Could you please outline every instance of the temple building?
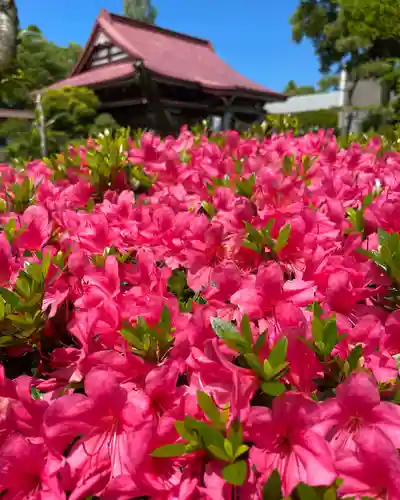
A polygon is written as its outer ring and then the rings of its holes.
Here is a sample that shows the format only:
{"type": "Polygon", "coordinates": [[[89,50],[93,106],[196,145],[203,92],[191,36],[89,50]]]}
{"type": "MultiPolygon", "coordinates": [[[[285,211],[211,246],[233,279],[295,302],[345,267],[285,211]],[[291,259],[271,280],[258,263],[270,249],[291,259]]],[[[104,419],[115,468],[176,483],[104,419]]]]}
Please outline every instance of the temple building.
{"type": "Polygon", "coordinates": [[[103,8],[96,20],[93,30],[80,58],[69,77],[54,84],[49,88],[59,88],[63,86],[85,86],[94,90],[101,101],[101,111],[110,113],[120,125],[135,128],[150,128],[162,133],[172,133],[178,131],[183,124],[193,124],[207,118],[220,117],[223,128],[239,128],[261,120],[265,114],[264,107],[267,102],[285,101],[285,95],[267,89],[245,77],[233,69],[216,54],[210,41],[197,38],[110,13],[103,8]]]}

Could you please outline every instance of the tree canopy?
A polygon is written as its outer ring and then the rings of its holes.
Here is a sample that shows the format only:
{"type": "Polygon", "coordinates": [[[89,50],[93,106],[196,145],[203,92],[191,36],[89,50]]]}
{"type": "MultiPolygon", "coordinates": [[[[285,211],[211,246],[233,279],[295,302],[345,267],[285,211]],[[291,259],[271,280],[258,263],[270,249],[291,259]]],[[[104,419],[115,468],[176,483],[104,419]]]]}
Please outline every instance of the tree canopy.
{"type": "MultiPolygon", "coordinates": [[[[378,78],[386,86],[386,95],[400,86],[400,2],[396,0],[299,0],[298,6],[291,18],[293,40],[299,43],[306,37],[313,45],[320,64],[321,71],[325,74],[333,74],[337,77],[338,72],[343,68],[347,70],[349,77],[348,97],[350,107],[352,107],[352,96],[358,81],[365,78],[378,78]]],[[[396,121],[400,116],[399,100],[389,103],[384,103],[387,107],[389,120],[396,121]]],[[[350,112],[348,128],[353,116],[350,112]]],[[[324,82],[329,83],[329,79],[324,82]]]]}
{"type": "Polygon", "coordinates": [[[140,21],[146,22],[154,25],[156,18],[157,14],[157,10],[152,4],[151,0],[124,0],[124,15],[140,21]]]}
{"type": "Polygon", "coordinates": [[[370,76],[382,76],[392,72],[400,52],[400,5],[397,0],[301,0],[291,19],[293,40],[300,42],[305,38],[309,39],[312,43],[320,63],[320,68],[323,73],[335,72],[341,67],[346,67],[356,78],[370,76]]]}
{"type": "Polygon", "coordinates": [[[40,29],[35,26],[30,26],[26,29],[21,31],[19,35],[19,42],[16,57],[11,67],[0,78],[2,84],[0,90],[0,107],[29,107],[33,105],[31,95],[32,91],[40,89],[68,76],[81,51],[81,46],[71,43],[66,47],[60,47],[46,39],[40,29]]]}
{"type": "Polygon", "coordinates": [[[339,75],[326,75],[319,80],[317,86],[311,85],[297,85],[294,80],[290,80],[287,84],[283,91],[283,93],[289,96],[296,96],[305,95],[323,92],[327,92],[333,90],[337,90],[339,83],[339,75]]]}
{"type": "MultiPolygon", "coordinates": [[[[45,121],[48,154],[53,154],[61,150],[67,141],[79,140],[88,137],[90,133],[97,114],[98,99],[92,90],[82,87],[65,87],[58,89],[47,90],[43,93],[42,104],[45,121]]],[[[38,126],[27,121],[14,119],[6,121],[0,128],[0,135],[8,138],[8,150],[12,157],[29,157],[36,158],[40,157],[40,140],[38,126]]]]}
{"type": "Polygon", "coordinates": [[[299,86],[292,80],[290,80],[284,90],[284,93],[289,96],[304,95],[315,93],[315,87],[311,85],[299,86]]]}

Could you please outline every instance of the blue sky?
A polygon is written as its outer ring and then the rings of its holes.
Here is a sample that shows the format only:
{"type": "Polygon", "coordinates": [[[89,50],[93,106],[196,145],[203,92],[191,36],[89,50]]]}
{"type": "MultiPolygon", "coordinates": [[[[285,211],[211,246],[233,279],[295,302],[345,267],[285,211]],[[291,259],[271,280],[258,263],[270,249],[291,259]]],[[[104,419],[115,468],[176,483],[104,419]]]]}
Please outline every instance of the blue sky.
{"type": "MultiPolygon", "coordinates": [[[[240,0],[152,0],[158,11],[157,23],[161,26],[211,40],[217,53],[236,69],[248,77],[274,90],[282,90],[289,80],[294,79],[299,85],[315,84],[319,80],[318,62],[309,43],[298,45],[291,41],[291,33],[289,18],[296,6],[298,0],[254,0],[248,3],[240,0]]],[[[112,12],[121,13],[123,0],[17,0],[22,28],[30,24],[38,25],[49,40],[64,45],[71,41],[84,44],[88,38],[95,19],[102,6],[112,12]]]]}

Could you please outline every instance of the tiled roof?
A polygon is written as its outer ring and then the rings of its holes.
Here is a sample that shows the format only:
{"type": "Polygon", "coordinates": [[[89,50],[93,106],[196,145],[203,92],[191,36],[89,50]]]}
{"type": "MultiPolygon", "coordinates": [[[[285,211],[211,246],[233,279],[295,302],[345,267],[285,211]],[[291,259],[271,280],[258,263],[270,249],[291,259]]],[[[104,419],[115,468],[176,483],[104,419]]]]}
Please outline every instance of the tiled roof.
{"type": "Polygon", "coordinates": [[[33,120],[35,116],[35,114],[33,111],[27,110],[12,109],[0,108],[0,119],[6,119],[13,118],[20,119],[33,120]]]}
{"type": "Polygon", "coordinates": [[[94,39],[97,33],[102,32],[115,44],[133,59],[143,61],[145,67],[154,73],[183,82],[189,82],[198,84],[207,91],[215,92],[222,91],[236,93],[242,92],[253,94],[266,99],[286,99],[282,94],[269,90],[245,77],[225,63],[214,51],[209,41],[193,37],[140,22],[124,17],[112,14],[103,9],[98,17],[90,39],[71,76],[75,78],[79,73],[82,79],[74,80],[69,78],[60,84],[85,85],[93,84],[94,75],[104,75],[104,80],[112,80],[119,77],[122,65],[109,64],[102,68],[103,72],[93,73],[101,69],[84,71],[84,67],[92,48],[94,39]]]}
{"type": "Polygon", "coordinates": [[[47,88],[58,88],[64,86],[89,86],[98,84],[104,82],[122,79],[132,76],[134,72],[132,61],[127,62],[115,63],[90,69],[82,73],[78,73],[69,77],[64,80],[57,82],[49,87],[47,88]]]}

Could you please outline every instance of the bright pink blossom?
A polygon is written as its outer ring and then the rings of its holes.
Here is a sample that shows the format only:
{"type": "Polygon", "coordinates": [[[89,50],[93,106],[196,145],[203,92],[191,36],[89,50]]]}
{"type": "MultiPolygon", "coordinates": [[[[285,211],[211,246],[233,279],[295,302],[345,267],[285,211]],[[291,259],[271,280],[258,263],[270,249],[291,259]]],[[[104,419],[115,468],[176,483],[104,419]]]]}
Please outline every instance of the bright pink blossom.
{"type": "Polygon", "coordinates": [[[323,433],[334,449],[354,449],[354,441],[362,429],[366,427],[377,427],[388,435],[396,447],[400,447],[400,407],[390,402],[381,402],[376,381],[367,373],[359,371],[353,374],[338,387],[336,393],[336,398],[331,398],[320,404],[321,420],[317,425],[318,431],[323,433]]]}
{"type": "Polygon", "coordinates": [[[312,430],[311,426],[316,417],[317,405],[299,394],[293,393],[286,393],[285,395],[274,399],[272,409],[260,407],[253,407],[246,424],[246,435],[254,444],[250,452],[250,464],[254,465],[265,481],[276,468],[282,477],[282,491],[285,496],[289,496],[297,485],[303,482],[312,486],[330,485],[336,478],[333,456],[333,452],[325,439],[312,430]]]}
{"type": "Polygon", "coordinates": [[[354,452],[347,451],[339,455],[337,461],[338,474],[345,480],[339,489],[339,493],[345,498],[350,497],[359,500],[364,497],[368,497],[379,500],[384,498],[390,500],[398,500],[400,496],[400,459],[396,448],[390,438],[377,427],[366,427],[360,431],[356,439],[354,452]]]}

